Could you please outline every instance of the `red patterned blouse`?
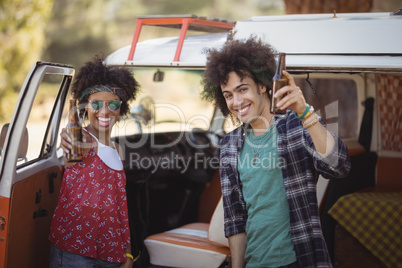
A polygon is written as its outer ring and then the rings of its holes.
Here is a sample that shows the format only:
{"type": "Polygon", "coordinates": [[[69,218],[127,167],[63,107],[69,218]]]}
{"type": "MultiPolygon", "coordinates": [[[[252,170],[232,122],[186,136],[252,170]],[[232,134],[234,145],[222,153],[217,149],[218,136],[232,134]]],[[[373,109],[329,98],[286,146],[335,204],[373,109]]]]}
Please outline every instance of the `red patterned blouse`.
{"type": "Polygon", "coordinates": [[[84,160],[66,168],[63,177],[59,200],[53,216],[50,233],[50,240],[57,247],[63,250],[90,257],[107,261],[120,263],[126,261],[125,250],[130,242],[130,236],[125,185],[126,181],[124,170],[116,170],[109,167],[99,158],[94,148],[91,148],[84,158],[84,160]]]}

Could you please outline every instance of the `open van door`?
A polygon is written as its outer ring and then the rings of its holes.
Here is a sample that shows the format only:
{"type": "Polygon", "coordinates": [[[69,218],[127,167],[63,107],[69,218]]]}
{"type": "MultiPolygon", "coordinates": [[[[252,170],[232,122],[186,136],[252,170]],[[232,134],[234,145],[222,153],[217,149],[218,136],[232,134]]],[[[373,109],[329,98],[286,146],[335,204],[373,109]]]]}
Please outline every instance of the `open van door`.
{"type": "Polygon", "coordinates": [[[57,145],[59,134],[59,128],[63,113],[63,109],[68,90],[75,72],[73,66],[42,62],[37,62],[32,68],[23,85],[10,122],[4,125],[1,133],[0,186],[0,267],[48,267],[48,258],[50,244],[48,237],[52,215],[57,202],[63,170],[61,149],[57,151],[57,145]],[[39,105],[40,109],[35,109],[39,105]]]}

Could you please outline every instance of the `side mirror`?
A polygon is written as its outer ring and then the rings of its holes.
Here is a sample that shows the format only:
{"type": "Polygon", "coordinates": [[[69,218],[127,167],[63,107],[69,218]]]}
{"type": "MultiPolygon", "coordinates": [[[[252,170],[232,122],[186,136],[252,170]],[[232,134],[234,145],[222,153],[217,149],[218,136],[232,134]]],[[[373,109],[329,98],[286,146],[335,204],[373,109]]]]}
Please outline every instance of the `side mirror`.
{"type": "MultiPolygon", "coordinates": [[[[18,156],[17,161],[19,162],[23,160],[27,161],[27,156],[26,158],[28,147],[28,130],[26,127],[22,138],[21,141],[18,152],[18,156]]],[[[9,126],[9,123],[7,123],[2,127],[0,135],[0,150],[2,151],[5,141],[9,126]]]]}

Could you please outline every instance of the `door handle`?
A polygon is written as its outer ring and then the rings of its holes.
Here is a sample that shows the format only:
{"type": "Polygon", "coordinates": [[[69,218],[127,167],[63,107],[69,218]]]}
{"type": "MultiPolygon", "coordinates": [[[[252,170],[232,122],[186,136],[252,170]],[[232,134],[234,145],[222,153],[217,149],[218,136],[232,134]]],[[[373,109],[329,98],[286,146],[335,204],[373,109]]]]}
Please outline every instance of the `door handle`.
{"type": "Polygon", "coordinates": [[[47,210],[40,208],[39,209],[39,210],[34,212],[33,215],[33,217],[34,219],[40,217],[45,217],[49,215],[47,214],[49,214],[47,210]]]}

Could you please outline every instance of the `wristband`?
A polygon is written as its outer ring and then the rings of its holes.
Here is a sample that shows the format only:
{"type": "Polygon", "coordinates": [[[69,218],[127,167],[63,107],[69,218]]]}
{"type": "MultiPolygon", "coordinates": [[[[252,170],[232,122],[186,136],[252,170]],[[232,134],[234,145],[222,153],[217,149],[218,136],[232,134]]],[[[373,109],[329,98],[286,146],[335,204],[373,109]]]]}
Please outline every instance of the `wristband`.
{"type": "Polygon", "coordinates": [[[295,112],[295,114],[296,118],[301,119],[303,119],[308,114],[310,109],[310,105],[306,103],[306,108],[304,112],[300,115],[295,112]]]}
{"type": "Polygon", "coordinates": [[[134,261],[134,259],[133,255],[129,253],[125,253],[125,256],[129,258],[133,261],[134,261]]]}
{"type": "Polygon", "coordinates": [[[295,111],[296,118],[301,120],[304,119],[305,119],[311,115],[315,111],[313,106],[310,105],[306,103],[307,106],[306,109],[303,114],[297,114],[295,111]],[[307,114],[306,112],[307,110],[307,114]]]}
{"type": "Polygon", "coordinates": [[[310,105],[310,108],[308,112],[305,116],[304,118],[301,119],[306,119],[315,112],[315,111],[314,107],[310,105]]]}

